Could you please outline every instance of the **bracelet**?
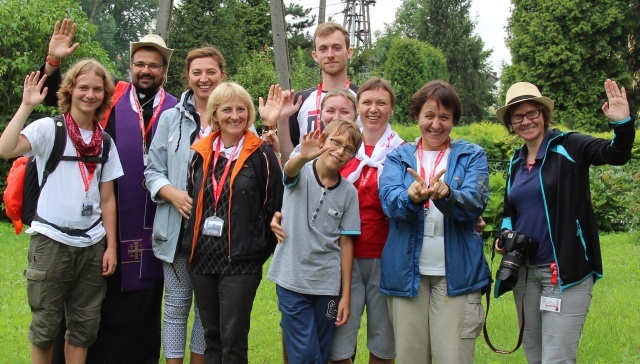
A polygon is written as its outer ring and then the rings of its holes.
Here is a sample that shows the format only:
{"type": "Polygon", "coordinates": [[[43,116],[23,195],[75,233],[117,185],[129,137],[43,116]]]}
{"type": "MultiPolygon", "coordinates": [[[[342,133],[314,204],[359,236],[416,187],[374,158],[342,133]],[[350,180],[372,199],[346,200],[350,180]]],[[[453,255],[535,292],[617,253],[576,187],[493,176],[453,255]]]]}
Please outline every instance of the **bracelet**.
{"type": "Polygon", "coordinates": [[[55,67],[59,67],[61,64],[62,60],[58,61],[57,63],[52,61],[49,55],[47,55],[46,60],[46,61],[50,66],[55,67]]]}

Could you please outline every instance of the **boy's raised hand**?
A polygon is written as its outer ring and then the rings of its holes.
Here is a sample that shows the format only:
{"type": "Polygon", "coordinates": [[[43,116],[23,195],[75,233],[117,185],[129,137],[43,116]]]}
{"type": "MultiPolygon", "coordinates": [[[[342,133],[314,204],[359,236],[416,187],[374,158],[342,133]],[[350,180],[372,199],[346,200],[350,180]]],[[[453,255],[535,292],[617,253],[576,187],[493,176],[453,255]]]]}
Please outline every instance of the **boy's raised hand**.
{"type": "Polygon", "coordinates": [[[26,106],[34,107],[43,102],[49,88],[43,88],[44,83],[47,77],[48,76],[44,75],[40,79],[40,72],[39,71],[35,72],[32,72],[25,77],[22,104],[26,106]]]}
{"type": "Polygon", "coordinates": [[[70,55],[76,50],[79,45],[77,42],[72,45],[73,38],[77,30],[77,26],[71,19],[65,18],[62,22],[56,21],[51,39],[49,43],[49,47],[48,54],[51,60],[55,62],[58,62],[70,55]]]}
{"type": "Polygon", "coordinates": [[[318,157],[327,150],[330,149],[330,145],[324,145],[327,135],[319,130],[314,130],[309,133],[303,135],[302,140],[300,144],[300,152],[299,156],[302,160],[306,161],[310,161],[318,157]]]}

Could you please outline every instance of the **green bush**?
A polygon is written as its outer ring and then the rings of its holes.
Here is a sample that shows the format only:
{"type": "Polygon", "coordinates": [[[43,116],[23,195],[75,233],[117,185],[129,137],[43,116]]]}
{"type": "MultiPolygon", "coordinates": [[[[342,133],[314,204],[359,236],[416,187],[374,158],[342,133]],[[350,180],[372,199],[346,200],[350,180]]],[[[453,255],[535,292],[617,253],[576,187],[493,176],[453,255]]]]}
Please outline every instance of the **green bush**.
{"type": "Polygon", "coordinates": [[[410,121],[407,116],[412,95],[425,84],[430,81],[436,79],[448,80],[449,76],[446,65],[446,59],[441,51],[430,45],[417,40],[398,37],[393,40],[384,67],[384,76],[393,86],[396,93],[397,99],[395,110],[399,115],[401,123],[410,121]]]}

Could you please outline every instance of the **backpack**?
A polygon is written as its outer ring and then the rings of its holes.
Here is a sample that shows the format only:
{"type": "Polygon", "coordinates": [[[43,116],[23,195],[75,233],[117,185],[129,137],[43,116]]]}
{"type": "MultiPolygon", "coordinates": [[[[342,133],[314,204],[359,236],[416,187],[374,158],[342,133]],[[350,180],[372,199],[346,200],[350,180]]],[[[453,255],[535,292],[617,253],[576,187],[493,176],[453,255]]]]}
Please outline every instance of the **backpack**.
{"type": "Polygon", "coordinates": [[[89,157],[67,156],[63,155],[66,146],[67,136],[66,125],[61,114],[51,119],[55,125],[54,144],[50,155],[45,164],[41,184],[38,180],[38,174],[35,157],[20,157],[15,160],[9,172],[6,188],[3,197],[7,215],[13,222],[16,234],[21,232],[24,224],[30,225],[35,217],[40,193],[49,176],[56,168],[60,161],[71,161],[94,162],[102,164],[106,162],[111,146],[111,138],[108,133],[103,133],[103,145],[101,157],[89,157]]]}

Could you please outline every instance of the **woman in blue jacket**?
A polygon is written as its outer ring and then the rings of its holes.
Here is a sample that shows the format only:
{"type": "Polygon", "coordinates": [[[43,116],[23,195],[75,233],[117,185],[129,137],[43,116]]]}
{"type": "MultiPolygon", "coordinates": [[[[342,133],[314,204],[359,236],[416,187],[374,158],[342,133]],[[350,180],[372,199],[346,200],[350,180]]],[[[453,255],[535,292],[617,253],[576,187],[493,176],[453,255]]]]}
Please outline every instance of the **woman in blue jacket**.
{"type": "Polygon", "coordinates": [[[484,210],[489,194],[487,158],[483,148],[462,140],[451,140],[449,136],[453,126],[459,123],[461,115],[461,102],[453,86],[443,81],[431,81],[412,96],[409,116],[418,123],[422,135],[414,143],[406,144],[387,155],[379,189],[383,210],[390,220],[390,230],[382,255],[381,292],[387,295],[396,343],[397,361],[401,363],[473,363],[475,341],[481,330],[483,319],[481,290],[490,284],[490,272],[483,253],[483,242],[474,225],[484,210]]]}
{"type": "MultiPolygon", "coordinates": [[[[608,100],[601,108],[614,130],[613,140],[595,138],[577,133],[549,129],[554,104],[552,100],[542,95],[535,85],[525,82],[513,84],[507,92],[505,106],[497,110],[497,115],[508,131],[524,140],[525,145],[515,151],[510,164],[505,195],[502,229],[506,232],[515,231],[537,242],[537,252],[528,257],[528,267],[521,266],[513,292],[519,319],[523,308],[520,302],[524,299],[525,324],[523,338],[523,349],[529,363],[574,363],[583,325],[590,305],[592,288],[596,279],[602,277],[602,263],[596,219],[590,199],[589,165],[622,165],[630,159],[635,132],[625,89],[620,89],[614,81],[608,80],[604,84],[608,100]]],[[[498,284],[514,285],[499,275],[498,284]]],[[[504,292],[502,288],[495,293],[504,292]]]]}

